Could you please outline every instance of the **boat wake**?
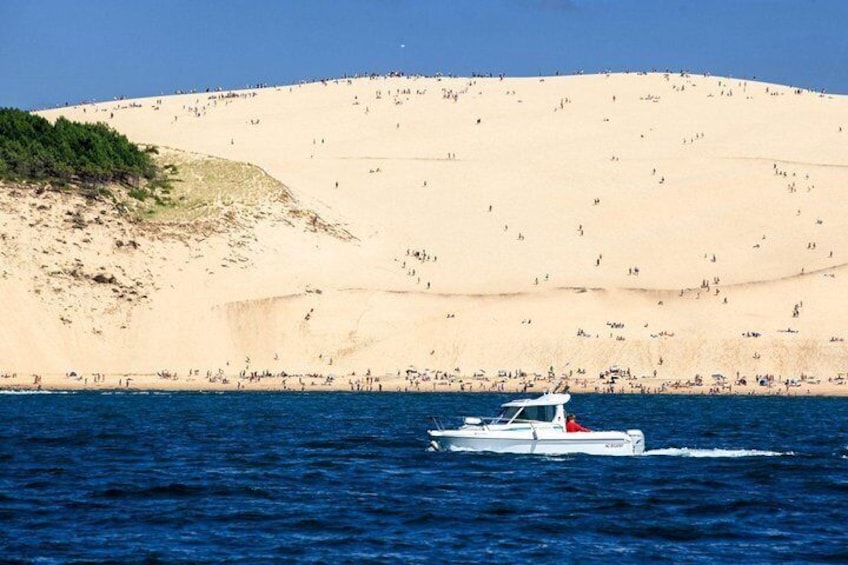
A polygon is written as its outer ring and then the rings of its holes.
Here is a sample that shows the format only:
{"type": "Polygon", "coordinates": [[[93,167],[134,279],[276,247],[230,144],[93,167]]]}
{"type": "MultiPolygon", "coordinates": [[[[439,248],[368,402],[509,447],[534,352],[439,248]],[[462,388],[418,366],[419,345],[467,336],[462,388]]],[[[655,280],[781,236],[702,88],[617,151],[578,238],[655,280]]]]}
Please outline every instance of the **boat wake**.
{"type": "Polygon", "coordinates": [[[701,449],[679,448],[666,448],[660,449],[646,450],[641,456],[667,456],[701,458],[728,458],[751,457],[768,457],[791,456],[796,454],[793,452],[780,452],[764,450],[748,449],[701,449]]]}

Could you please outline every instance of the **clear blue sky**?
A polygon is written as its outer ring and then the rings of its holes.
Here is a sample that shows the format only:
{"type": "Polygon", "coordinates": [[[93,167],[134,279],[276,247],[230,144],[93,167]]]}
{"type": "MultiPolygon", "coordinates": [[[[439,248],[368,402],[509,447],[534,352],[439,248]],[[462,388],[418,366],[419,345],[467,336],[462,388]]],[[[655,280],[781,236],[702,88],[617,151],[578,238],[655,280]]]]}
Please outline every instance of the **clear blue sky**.
{"type": "Polygon", "coordinates": [[[0,105],[29,109],[85,100],[107,100],[119,96],[136,97],[211,87],[236,88],[263,82],[276,85],[347,74],[398,70],[408,73],[469,75],[474,72],[526,76],[556,73],[668,69],[745,77],[848,94],[848,0],[297,0],[0,0],[0,105]]]}

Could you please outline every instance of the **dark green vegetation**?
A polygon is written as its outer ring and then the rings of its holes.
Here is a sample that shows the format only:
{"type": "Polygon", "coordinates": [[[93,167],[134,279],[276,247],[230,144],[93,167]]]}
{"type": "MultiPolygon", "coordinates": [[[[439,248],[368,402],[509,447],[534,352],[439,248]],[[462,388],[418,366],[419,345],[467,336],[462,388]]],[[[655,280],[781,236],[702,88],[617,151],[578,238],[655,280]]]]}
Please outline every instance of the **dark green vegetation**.
{"type": "Polygon", "coordinates": [[[158,205],[169,202],[171,177],[176,171],[173,166],[157,167],[154,156],[157,152],[155,146],[143,149],[103,123],[89,124],[73,122],[61,117],[53,124],[44,118],[17,109],[1,108],[0,113],[0,178],[15,181],[34,181],[84,189],[89,194],[111,195],[108,186],[121,185],[128,189],[128,196],[142,201],[152,197],[158,205]]]}

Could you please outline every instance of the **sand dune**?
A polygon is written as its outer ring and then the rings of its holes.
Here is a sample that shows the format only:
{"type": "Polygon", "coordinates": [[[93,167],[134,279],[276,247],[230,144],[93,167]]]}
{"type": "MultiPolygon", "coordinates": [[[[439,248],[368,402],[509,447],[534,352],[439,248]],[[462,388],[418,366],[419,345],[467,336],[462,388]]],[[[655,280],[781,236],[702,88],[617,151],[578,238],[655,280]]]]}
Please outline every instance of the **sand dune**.
{"type": "Polygon", "coordinates": [[[731,377],[773,374],[778,381],[812,375],[825,382],[848,370],[844,339],[848,325],[848,198],[848,98],[729,78],[658,74],[613,74],[546,78],[365,78],[233,92],[207,92],[90,104],[41,112],[47,117],[106,122],[134,141],[169,148],[161,157],[180,166],[179,206],[138,224],[99,204],[82,204],[54,193],[3,195],[0,210],[0,292],[8,312],[0,343],[1,370],[20,373],[152,373],[158,371],[237,374],[244,372],[398,375],[409,369],[466,376],[480,371],[593,376],[615,364],[658,384],[720,373],[731,377]],[[66,223],[66,209],[84,216],[84,228],[66,223]],[[115,277],[115,282],[91,283],[98,271],[115,277]]]}

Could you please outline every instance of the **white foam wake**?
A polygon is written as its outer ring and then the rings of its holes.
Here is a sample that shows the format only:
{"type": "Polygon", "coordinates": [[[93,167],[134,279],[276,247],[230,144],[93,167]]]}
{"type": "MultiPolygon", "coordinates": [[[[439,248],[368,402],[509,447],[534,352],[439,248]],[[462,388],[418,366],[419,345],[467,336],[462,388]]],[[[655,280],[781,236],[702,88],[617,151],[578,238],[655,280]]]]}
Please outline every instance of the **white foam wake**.
{"type": "Polygon", "coordinates": [[[667,448],[663,449],[646,450],[642,456],[671,456],[701,458],[728,458],[751,457],[765,457],[788,456],[794,455],[794,452],[778,452],[765,450],[745,449],[701,449],[679,448],[667,448]]]}

